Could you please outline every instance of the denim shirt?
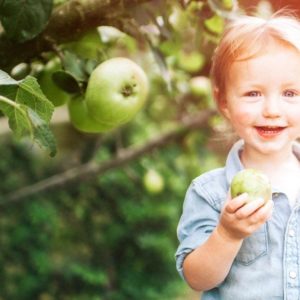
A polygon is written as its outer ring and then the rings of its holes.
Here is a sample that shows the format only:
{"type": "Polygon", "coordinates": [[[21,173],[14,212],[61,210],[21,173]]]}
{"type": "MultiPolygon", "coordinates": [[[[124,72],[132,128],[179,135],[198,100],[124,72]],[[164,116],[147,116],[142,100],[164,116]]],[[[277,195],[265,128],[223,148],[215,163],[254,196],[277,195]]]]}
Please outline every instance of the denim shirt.
{"type": "MultiPolygon", "coordinates": [[[[271,218],[255,232],[244,240],[227,276],[222,283],[210,290],[203,292],[201,300],[267,300],[276,299],[293,300],[300,299],[300,202],[298,198],[296,204],[291,208],[286,194],[273,187],[272,196],[274,203],[274,210],[271,218]]],[[[229,152],[225,166],[205,173],[193,180],[187,191],[183,207],[183,212],[178,225],[177,232],[180,243],[176,253],[176,266],[179,273],[184,278],[182,266],[186,255],[205,242],[218,223],[222,207],[226,199],[231,180],[238,171],[244,168],[239,157],[239,152],[243,145],[243,141],[238,141],[229,152]]],[[[295,143],[292,149],[300,161],[300,145],[295,143]]]]}

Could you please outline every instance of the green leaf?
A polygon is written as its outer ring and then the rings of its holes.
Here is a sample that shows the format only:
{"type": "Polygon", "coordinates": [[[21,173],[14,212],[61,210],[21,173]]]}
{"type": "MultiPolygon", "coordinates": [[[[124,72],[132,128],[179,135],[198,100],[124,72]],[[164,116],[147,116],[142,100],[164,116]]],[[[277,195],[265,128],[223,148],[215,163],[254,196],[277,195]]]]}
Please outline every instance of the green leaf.
{"type": "MultiPolygon", "coordinates": [[[[31,130],[31,126],[29,121],[26,115],[26,111],[21,107],[17,105],[15,106],[9,103],[10,102],[4,102],[5,98],[0,96],[0,108],[3,113],[8,117],[9,121],[9,126],[13,131],[14,135],[18,138],[19,138],[26,135],[31,135],[32,137],[31,130]]],[[[7,101],[8,101],[11,100],[6,98],[7,101]]]]}
{"type": "Polygon", "coordinates": [[[44,29],[46,25],[52,10],[53,4],[53,0],[6,0],[0,2],[0,20],[6,32],[7,36],[11,39],[19,42],[23,42],[31,39],[38,35],[44,29]]]}
{"type": "Polygon", "coordinates": [[[26,105],[36,112],[40,117],[48,123],[51,119],[52,114],[54,110],[54,106],[44,95],[35,77],[28,76],[20,82],[19,89],[17,95],[16,102],[22,104],[26,105]]]}
{"type": "Polygon", "coordinates": [[[12,78],[5,72],[1,70],[0,71],[0,85],[13,85],[18,83],[17,81],[12,78]]]}
{"type": "Polygon", "coordinates": [[[47,123],[42,119],[40,117],[35,111],[30,108],[28,108],[28,115],[32,124],[33,130],[33,136],[35,140],[40,146],[40,147],[48,149],[50,153],[50,156],[55,156],[56,152],[56,146],[55,139],[47,123]]]}
{"type": "Polygon", "coordinates": [[[19,138],[29,134],[42,148],[47,149],[52,157],[56,152],[56,146],[54,137],[49,127],[50,122],[54,108],[53,104],[45,97],[40,88],[35,77],[28,76],[23,80],[18,82],[9,77],[9,75],[1,71],[0,74],[0,110],[9,118],[9,125],[15,136],[19,138]]]}
{"type": "Polygon", "coordinates": [[[84,59],[80,59],[79,57],[72,53],[68,51],[64,51],[64,56],[62,61],[63,67],[63,69],[74,77],[77,81],[81,81],[83,82],[88,80],[89,74],[87,74],[85,64],[86,66],[86,63],[84,59]]]}
{"type": "Polygon", "coordinates": [[[20,137],[25,134],[29,134],[30,132],[25,124],[29,122],[26,119],[26,115],[24,111],[20,109],[18,105],[11,101],[16,97],[18,86],[18,82],[12,78],[4,71],[0,70],[0,110],[8,117],[9,121],[9,125],[11,129],[13,129],[15,136],[20,137]],[[19,124],[24,124],[20,126],[19,124]]]}
{"type": "Polygon", "coordinates": [[[27,106],[27,113],[31,123],[33,130],[33,137],[40,146],[45,148],[49,150],[51,156],[54,156],[56,152],[56,146],[54,137],[49,127],[49,123],[51,119],[54,109],[53,104],[45,97],[40,88],[35,77],[27,76],[20,84],[20,88],[17,95],[16,102],[27,106]]]}
{"type": "Polygon", "coordinates": [[[18,81],[17,81],[12,78],[5,72],[1,70],[0,71],[0,95],[2,95],[10,99],[14,99],[17,89],[18,85],[18,81]]]}
{"type": "Polygon", "coordinates": [[[89,77],[90,75],[95,68],[96,68],[99,63],[100,62],[95,61],[97,60],[87,59],[85,65],[85,71],[88,75],[89,77]]]}
{"type": "Polygon", "coordinates": [[[54,72],[52,76],[52,79],[56,85],[66,92],[72,94],[80,93],[80,85],[78,81],[70,73],[65,71],[60,70],[55,72],[54,72]]]}

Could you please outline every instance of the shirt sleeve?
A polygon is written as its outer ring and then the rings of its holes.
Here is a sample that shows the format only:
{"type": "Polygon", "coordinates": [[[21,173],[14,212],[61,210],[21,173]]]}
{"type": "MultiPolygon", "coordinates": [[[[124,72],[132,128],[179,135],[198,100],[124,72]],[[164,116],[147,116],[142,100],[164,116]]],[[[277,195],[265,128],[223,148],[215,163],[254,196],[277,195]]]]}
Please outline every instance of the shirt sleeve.
{"type": "Polygon", "coordinates": [[[184,279],[183,268],[183,262],[186,256],[196,248],[205,242],[218,223],[220,212],[213,207],[213,206],[198,189],[195,183],[192,183],[188,189],[185,198],[183,206],[183,211],[177,229],[177,235],[180,243],[175,255],[176,261],[176,267],[181,277],[184,279]]]}

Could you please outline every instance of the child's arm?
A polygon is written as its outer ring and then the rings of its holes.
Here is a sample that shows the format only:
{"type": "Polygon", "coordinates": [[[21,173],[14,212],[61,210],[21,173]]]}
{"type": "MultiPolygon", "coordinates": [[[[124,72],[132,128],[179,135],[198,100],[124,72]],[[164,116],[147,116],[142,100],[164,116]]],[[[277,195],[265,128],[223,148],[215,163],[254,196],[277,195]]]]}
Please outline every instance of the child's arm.
{"type": "Polygon", "coordinates": [[[248,195],[244,194],[233,199],[229,199],[225,204],[220,218],[220,222],[205,243],[204,243],[189,254],[185,259],[183,265],[183,271],[185,279],[192,288],[196,290],[208,290],[220,284],[226,277],[231,267],[232,263],[240,248],[244,238],[250,235],[260,227],[271,215],[273,206],[273,202],[269,201],[264,205],[261,199],[245,204],[248,195]]]}

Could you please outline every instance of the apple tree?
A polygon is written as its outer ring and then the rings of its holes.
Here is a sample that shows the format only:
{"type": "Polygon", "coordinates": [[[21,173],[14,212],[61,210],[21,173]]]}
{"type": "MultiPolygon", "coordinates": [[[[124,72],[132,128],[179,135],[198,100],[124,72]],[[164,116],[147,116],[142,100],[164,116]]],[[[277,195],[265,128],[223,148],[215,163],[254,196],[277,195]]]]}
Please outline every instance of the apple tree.
{"type": "Polygon", "coordinates": [[[216,114],[209,82],[210,60],[226,21],[255,2],[258,13],[271,13],[272,2],[225,0],[31,0],[24,1],[6,0],[0,2],[0,128],[2,160],[0,164],[1,246],[0,299],[73,299],[77,300],[100,299],[174,299],[183,293],[181,282],[175,270],[173,255],[177,244],[175,233],[185,191],[191,179],[208,169],[220,164],[226,143],[216,143],[212,137],[217,133],[222,133],[223,124],[216,114]]]}

